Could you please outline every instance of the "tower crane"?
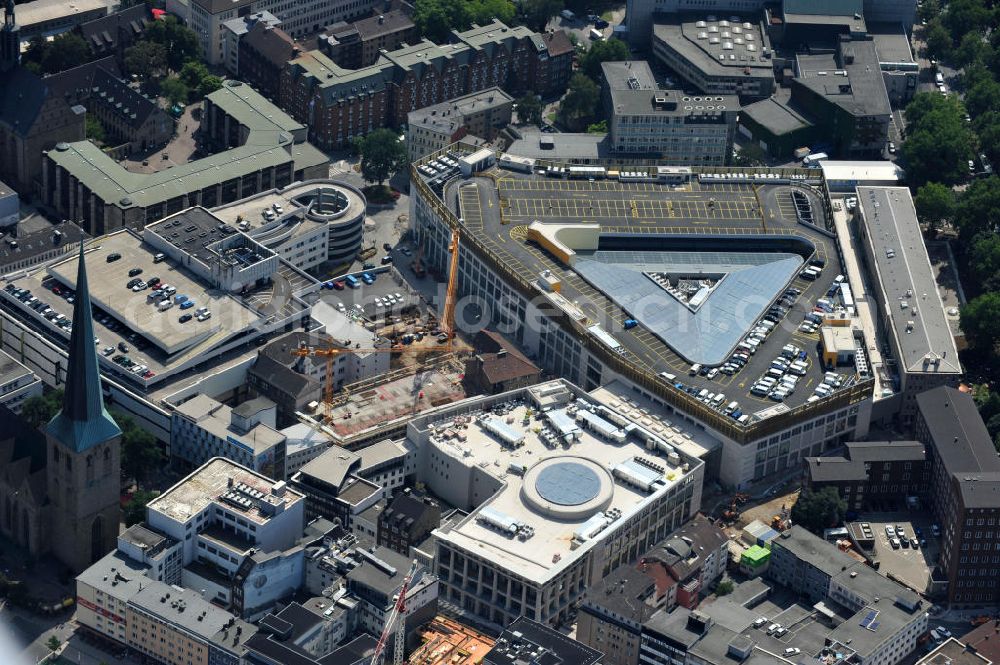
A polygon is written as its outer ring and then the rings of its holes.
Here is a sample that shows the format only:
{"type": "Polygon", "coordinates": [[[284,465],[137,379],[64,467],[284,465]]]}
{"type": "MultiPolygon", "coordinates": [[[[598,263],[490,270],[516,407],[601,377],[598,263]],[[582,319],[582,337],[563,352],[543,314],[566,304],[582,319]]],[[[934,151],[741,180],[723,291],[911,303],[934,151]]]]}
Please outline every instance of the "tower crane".
{"type": "Polygon", "coordinates": [[[371,660],[371,665],[382,665],[385,651],[390,635],[394,635],[393,665],[402,665],[405,646],[405,625],[406,595],[415,573],[418,561],[414,559],[403,581],[390,613],[378,641],[371,660]]]}
{"type": "MultiPolygon", "coordinates": [[[[419,347],[408,350],[414,353],[449,353],[455,350],[454,340],[455,336],[454,319],[457,300],[458,252],[460,236],[456,227],[452,232],[448,248],[450,254],[449,273],[444,305],[442,311],[442,331],[447,337],[444,343],[435,347],[419,347]]],[[[323,400],[329,416],[330,405],[333,401],[333,360],[342,353],[397,353],[403,351],[405,347],[399,343],[391,346],[380,348],[359,348],[347,346],[310,347],[304,346],[296,348],[291,351],[295,356],[321,358],[326,360],[326,376],[323,400]]]]}

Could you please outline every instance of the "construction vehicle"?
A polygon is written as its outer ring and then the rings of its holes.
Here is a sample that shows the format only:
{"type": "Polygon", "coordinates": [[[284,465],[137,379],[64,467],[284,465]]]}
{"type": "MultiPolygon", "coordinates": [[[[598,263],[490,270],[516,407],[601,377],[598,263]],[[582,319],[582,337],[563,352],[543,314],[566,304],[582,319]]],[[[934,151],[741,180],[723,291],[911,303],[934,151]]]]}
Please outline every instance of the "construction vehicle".
{"type": "MultiPolygon", "coordinates": [[[[441,316],[442,332],[446,337],[444,342],[433,346],[415,347],[404,345],[395,341],[390,346],[379,348],[363,348],[346,345],[342,346],[315,347],[301,346],[292,350],[291,354],[301,357],[325,358],[326,362],[324,401],[325,408],[324,419],[329,419],[331,406],[334,400],[333,377],[333,360],[342,353],[399,353],[405,350],[411,353],[451,353],[456,350],[454,342],[455,334],[454,318],[457,299],[458,253],[460,236],[458,230],[454,228],[448,248],[450,253],[449,272],[445,301],[441,316]]],[[[415,262],[419,261],[420,257],[419,251],[415,262]]]]}
{"type": "Polygon", "coordinates": [[[781,515],[773,515],[770,527],[776,531],[784,531],[786,528],[785,522],[781,515]]]}
{"type": "Polygon", "coordinates": [[[393,665],[402,665],[405,646],[405,625],[406,595],[417,566],[417,560],[414,559],[395,599],[394,605],[386,621],[371,659],[371,665],[382,665],[385,651],[390,635],[394,635],[393,665]]]}

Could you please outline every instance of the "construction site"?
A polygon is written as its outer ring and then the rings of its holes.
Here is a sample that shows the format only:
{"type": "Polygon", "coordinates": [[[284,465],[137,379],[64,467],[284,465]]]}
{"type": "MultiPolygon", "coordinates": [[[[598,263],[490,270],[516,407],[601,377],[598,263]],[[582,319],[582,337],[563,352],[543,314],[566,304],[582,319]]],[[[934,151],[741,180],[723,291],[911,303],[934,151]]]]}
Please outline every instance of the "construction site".
{"type": "Polygon", "coordinates": [[[409,665],[477,665],[495,644],[495,639],[446,617],[438,616],[423,628],[420,635],[421,645],[411,655],[408,661],[409,665]]]}

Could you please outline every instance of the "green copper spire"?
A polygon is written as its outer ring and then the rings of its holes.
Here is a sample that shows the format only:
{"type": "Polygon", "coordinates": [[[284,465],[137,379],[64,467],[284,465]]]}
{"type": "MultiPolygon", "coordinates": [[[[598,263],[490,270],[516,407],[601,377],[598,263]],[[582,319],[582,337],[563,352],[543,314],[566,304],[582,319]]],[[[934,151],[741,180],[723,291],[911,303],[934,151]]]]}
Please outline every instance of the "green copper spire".
{"type": "Polygon", "coordinates": [[[48,425],[48,433],[65,446],[79,452],[97,445],[121,435],[121,431],[104,407],[97,355],[94,338],[91,303],[82,241],[79,256],[75,301],[63,406],[61,411],[48,425]]]}

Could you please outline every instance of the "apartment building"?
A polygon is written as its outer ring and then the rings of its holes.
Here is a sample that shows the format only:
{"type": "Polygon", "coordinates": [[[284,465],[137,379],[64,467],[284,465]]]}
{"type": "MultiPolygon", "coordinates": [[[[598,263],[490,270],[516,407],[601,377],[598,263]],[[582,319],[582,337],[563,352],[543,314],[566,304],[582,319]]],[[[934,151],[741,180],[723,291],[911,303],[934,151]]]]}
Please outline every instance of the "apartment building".
{"type": "Polygon", "coordinates": [[[1000,460],[971,395],[945,385],[918,395],[915,436],[928,447],[932,466],[931,496],[934,515],[941,528],[941,544],[938,568],[947,582],[947,597],[950,605],[956,608],[994,606],[1000,599],[1000,547],[996,544],[1000,530],[1000,460]]]}
{"type": "Polygon", "coordinates": [[[413,111],[407,115],[406,141],[410,159],[414,160],[446,147],[460,139],[471,137],[488,141],[494,140],[502,129],[511,123],[513,98],[496,86],[485,90],[413,111]]]}
{"type": "Polygon", "coordinates": [[[512,93],[531,90],[544,96],[557,92],[556,82],[569,79],[561,70],[571,68],[571,60],[564,56],[550,57],[551,42],[523,27],[510,28],[495,20],[486,26],[475,26],[465,31],[452,33],[452,44],[438,45],[426,40],[385,53],[371,66],[353,70],[344,69],[321,51],[308,51],[290,62],[283,73],[281,88],[281,103],[293,116],[309,126],[311,140],[326,148],[344,147],[355,137],[382,126],[402,127],[411,111],[493,87],[502,87],[512,93]]]}
{"type": "Polygon", "coordinates": [[[382,51],[393,51],[406,44],[419,41],[419,35],[415,25],[407,13],[400,10],[393,10],[350,23],[342,22],[330,26],[319,39],[319,48],[337,64],[346,69],[359,69],[374,64],[382,51]]]}
{"type": "Polygon", "coordinates": [[[808,457],[803,459],[804,483],[806,491],[818,491],[826,487],[834,487],[846,502],[849,510],[856,511],[905,509],[908,498],[923,499],[928,497],[931,485],[931,463],[924,444],[918,441],[865,441],[867,442],[847,442],[844,456],[808,457]]]}

